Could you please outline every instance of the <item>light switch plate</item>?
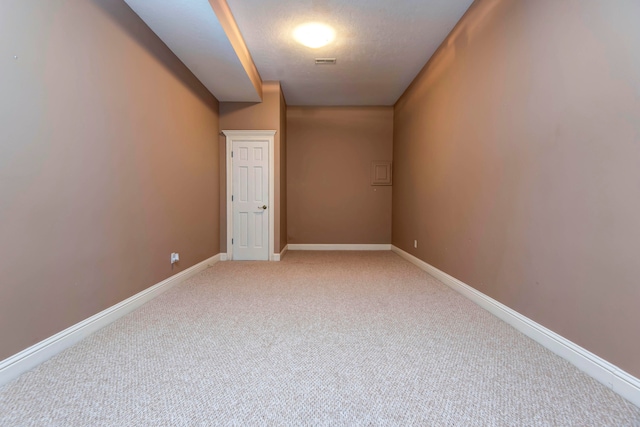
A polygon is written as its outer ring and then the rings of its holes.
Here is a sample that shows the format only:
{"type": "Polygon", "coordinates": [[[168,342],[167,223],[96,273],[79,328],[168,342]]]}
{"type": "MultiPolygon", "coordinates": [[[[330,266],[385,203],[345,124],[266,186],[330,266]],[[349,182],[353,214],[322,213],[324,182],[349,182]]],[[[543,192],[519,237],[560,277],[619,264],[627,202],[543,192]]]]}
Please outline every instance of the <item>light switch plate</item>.
{"type": "Polygon", "coordinates": [[[375,161],[371,163],[371,186],[388,186],[392,185],[392,161],[375,161]]]}

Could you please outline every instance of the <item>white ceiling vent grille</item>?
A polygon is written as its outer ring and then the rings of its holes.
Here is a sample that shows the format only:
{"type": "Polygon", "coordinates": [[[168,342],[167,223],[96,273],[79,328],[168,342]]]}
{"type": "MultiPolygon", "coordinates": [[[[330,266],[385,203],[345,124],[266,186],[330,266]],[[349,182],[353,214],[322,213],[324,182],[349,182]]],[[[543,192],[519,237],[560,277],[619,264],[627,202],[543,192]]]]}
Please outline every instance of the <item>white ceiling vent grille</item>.
{"type": "Polygon", "coordinates": [[[315,64],[318,65],[335,65],[336,63],[336,58],[315,58],[315,64]]]}

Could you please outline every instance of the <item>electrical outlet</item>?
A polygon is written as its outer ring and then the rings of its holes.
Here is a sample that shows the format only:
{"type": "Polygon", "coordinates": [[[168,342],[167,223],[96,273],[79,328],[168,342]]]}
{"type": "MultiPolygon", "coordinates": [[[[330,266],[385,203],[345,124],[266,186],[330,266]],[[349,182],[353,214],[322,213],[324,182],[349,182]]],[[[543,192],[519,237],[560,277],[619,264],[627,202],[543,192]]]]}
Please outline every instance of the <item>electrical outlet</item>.
{"type": "Polygon", "coordinates": [[[417,248],[418,246],[418,241],[416,240],[414,240],[414,248],[417,248]]]}
{"type": "Polygon", "coordinates": [[[170,258],[172,266],[175,262],[176,264],[179,260],[179,253],[171,253],[171,258],[170,258]]]}

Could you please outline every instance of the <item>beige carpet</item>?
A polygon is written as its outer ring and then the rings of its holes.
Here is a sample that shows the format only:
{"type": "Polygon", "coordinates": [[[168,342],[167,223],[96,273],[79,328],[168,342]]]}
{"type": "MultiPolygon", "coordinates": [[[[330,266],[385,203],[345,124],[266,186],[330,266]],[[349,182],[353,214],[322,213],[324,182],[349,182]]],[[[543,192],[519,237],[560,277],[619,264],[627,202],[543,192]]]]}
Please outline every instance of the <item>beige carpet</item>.
{"type": "Polygon", "coordinates": [[[640,426],[640,410],[570,365],[391,252],[289,252],[281,263],[251,262],[222,262],[168,292],[11,383],[0,389],[0,426],[84,426],[303,425],[552,426],[640,426]]]}

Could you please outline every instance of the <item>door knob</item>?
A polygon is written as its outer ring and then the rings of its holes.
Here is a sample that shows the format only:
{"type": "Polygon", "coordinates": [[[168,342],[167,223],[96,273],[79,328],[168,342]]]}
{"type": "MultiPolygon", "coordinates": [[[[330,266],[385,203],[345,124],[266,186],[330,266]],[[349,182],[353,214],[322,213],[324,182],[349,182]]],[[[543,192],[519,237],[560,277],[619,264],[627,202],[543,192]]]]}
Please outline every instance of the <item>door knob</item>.
{"type": "Polygon", "coordinates": [[[267,206],[265,205],[257,207],[260,209],[266,210],[267,208],[267,206]]]}

